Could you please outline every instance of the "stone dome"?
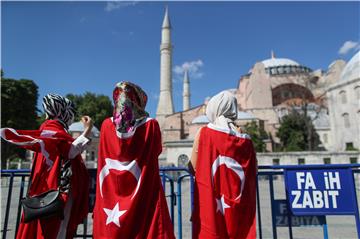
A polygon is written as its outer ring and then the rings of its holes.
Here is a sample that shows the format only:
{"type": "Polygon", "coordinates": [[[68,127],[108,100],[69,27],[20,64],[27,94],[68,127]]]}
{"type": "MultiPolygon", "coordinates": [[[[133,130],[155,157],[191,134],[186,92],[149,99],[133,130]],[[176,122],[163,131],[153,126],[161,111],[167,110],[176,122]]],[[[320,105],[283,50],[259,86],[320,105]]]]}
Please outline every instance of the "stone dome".
{"type": "Polygon", "coordinates": [[[341,74],[340,81],[346,82],[344,81],[350,81],[355,79],[360,78],[360,51],[358,51],[351,59],[346,65],[343,70],[341,74]]]}
{"type": "Polygon", "coordinates": [[[265,68],[273,67],[284,66],[300,66],[300,64],[295,61],[291,60],[292,59],[282,58],[271,58],[269,59],[263,60],[262,63],[264,64],[265,68]]]}
{"type": "MultiPolygon", "coordinates": [[[[272,75],[294,74],[308,73],[313,71],[311,69],[305,66],[301,65],[297,62],[291,59],[285,58],[276,58],[273,52],[271,54],[271,58],[263,60],[262,62],[264,66],[266,73],[272,75]]],[[[251,75],[252,69],[249,72],[251,75]]]]}

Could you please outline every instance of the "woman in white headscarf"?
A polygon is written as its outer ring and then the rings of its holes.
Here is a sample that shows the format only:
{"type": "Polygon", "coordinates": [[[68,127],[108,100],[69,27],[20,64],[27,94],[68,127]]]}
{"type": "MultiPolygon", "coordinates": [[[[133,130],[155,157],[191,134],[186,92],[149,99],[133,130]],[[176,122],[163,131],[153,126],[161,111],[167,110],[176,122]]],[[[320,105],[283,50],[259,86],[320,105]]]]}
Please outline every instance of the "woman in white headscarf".
{"type": "Polygon", "coordinates": [[[194,207],[192,218],[193,226],[193,238],[256,238],[256,219],[255,215],[256,209],[255,205],[256,199],[256,155],[250,137],[246,134],[242,134],[235,123],[238,113],[236,97],[228,91],[222,91],[209,100],[206,110],[206,114],[210,122],[208,125],[200,129],[195,137],[192,155],[189,165],[193,170],[195,176],[194,207]]]}
{"type": "MultiPolygon", "coordinates": [[[[241,133],[241,128],[236,125],[235,121],[237,118],[238,111],[237,104],[237,99],[233,94],[228,91],[222,91],[210,99],[207,105],[206,110],[206,115],[209,120],[211,125],[216,128],[221,129],[224,131],[228,131],[230,134],[237,135],[241,133]]],[[[202,128],[200,128],[197,133],[195,137],[191,158],[190,164],[189,164],[191,171],[195,171],[196,165],[198,148],[199,140],[200,133],[202,128]]]]}

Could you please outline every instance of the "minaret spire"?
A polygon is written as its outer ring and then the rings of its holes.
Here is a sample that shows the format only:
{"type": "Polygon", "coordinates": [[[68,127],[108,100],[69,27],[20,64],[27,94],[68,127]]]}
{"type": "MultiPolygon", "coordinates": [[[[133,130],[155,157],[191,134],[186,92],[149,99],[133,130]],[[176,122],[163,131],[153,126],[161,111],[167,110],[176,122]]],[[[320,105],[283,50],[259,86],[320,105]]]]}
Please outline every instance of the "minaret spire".
{"type": "Polygon", "coordinates": [[[168,6],[166,6],[165,13],[163,21],[162,28],[171,28],[171,25],[168,12],[168,6]]]}
{"type": "Polygon", "coordinates": [[[162,128],[164,119],[166,115],[174,114],[174,107],[172,97],[172,55],[171,32],[171,26],[169,17],[168,8],[166,7],[165,13],[162,26],[161,40],[160,49],[160,92],[157,110],[156,117],[158,121],[161,129],[162,128]]]}
{"type": "Polygon", "coordinates": [[[183,90],[183,111],[190,109],[190,85],[188,73],[188,69],[185,69],[184,73],[183,90]]]}
{"type": "Polygon", "coordinates": [[[275,54],[273,50],[271,50],[271,58],[274,59],[275,59],[275,54]]]}

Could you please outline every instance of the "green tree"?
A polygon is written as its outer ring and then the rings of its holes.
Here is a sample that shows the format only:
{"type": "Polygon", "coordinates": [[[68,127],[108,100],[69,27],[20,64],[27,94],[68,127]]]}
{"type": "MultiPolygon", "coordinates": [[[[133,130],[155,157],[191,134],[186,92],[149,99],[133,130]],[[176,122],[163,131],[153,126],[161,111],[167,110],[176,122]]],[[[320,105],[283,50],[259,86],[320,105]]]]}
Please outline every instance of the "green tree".
{"type": "Polygon", "coordinates": [[[102,95],[97,95],[93,93],[87,92],[85,94],[81,95],[67,94],[66,97],[73,101],[76,107],[77,111],[77,115],[75,119],[77,121],[79,121],[82,115],[89,115],[94,121],[94,125],[100,130],[103,120],[112,115],[113,109],[112,103],[108,96],[102,95]]]}
{"type": "Polygon", "coordinates": [[[265,152],[266,148],[266,146],[263,140],[268,138],[268,136],[264,129],[258,125],[255,121],[250,121],[252,122],[247,123],[244,128],[245,132],[250,135],[251,138],[255,148],[256,152],[265,152]]]}
{"type": "MultiPolygon", "coordinates": [[[[3,78],[3,72],[0,73],[2,74],[1,81],[1,127],[8,127],[18,129],[36,129],[39,125],[37,121],[38,116],[37,115],[38,110],[36,106],[38,97],[38,87],[32,80],[22,79],[18,80],[7,78],[3,78]]],[[[1,164],[2,168],[6,168],[6,163],[8,159],[18,158],[23,158],[25,155],[25,150],[21,149],[2,140],[1,143],[2,148],[1,151],[1,164]]]]}
{"type": "Polygon", "coordinates": [[[280,127],[277,133],[277,137],[280,139],[282,146],[283,151],[303,151],[307,150],[311,151],[313,150],[317,150],[320,143],[319,135],[316,132],[313,124],[310,118],[304,113],[300,113],[294,110],[289,114],[282,118],[280,127]]]}

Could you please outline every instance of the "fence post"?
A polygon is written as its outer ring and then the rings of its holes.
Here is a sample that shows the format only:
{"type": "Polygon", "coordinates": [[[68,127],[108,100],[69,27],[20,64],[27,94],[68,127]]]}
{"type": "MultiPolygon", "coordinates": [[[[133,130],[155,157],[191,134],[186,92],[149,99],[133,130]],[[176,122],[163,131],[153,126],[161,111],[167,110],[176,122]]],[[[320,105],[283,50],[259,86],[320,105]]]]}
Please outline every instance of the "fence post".
{"type": "MultiPolygon", "coordinates": [[[[25,176],[21,176],[21,183],[19,197],[19,203],[22,198],[23,197],[23,193],[25,185],[25,176]]],[[[17,219],[16,224],[16,228],[15,233],[17,233],[20,221],[21,215],[21,204],[20,202],[18,206],[17,219]]]]}
{"type": "MultiPolygon", "coordinates": [[[[269,181],[270,193],[271,205],[271,209],[275,208],[274,207],[274,193],[273,182],[273,178],[271,174],[268,175],[269,181]]],[[[273,239],[277,239],[277,233],[276,224],[276,220],[274,212],[271,210],[272,218],[273,239]]]]}
{"type": "Polygon", "coordinates": [[[8,224],[9,214],[11,203],[12,191],[13,185],[14,173],[10,173],[10,181],[9,185],[7,201],[6,208],[4,223],[3,234],[2,238],[5,239],[6,239],[7,230],[8,224]]]}
{"type": "Polygon", "coordinates": [[[353,185],[355,197],[355,202],[356,208],[355,217],[357,230],[358,238],[360,239],[360,221],[359,208],[358,203],[356,199],[357,199],[357,194],[356,190],[355,177],[354,173],[352,170],[353,181],[353,185]]]}
{"type": "Polygon", "coordinates": [[[259,186],[258,179],[258,175],[257,173],[256,182],[256,195],[257,205],[258,219],[259,227],[258,225],[259,231],[259,238],[262,239],[262,235],[261,220],[261,214],[260,203],[259,186]]]}
{"type": "Polygon", "coordinates": [[[182,239],[182,206],[181,195],[182,193],[181,184],[183,176],[180,176],[177,181],[177,200],[178,206],[177,204],[178,212],[178,239],[182,239]]]}

